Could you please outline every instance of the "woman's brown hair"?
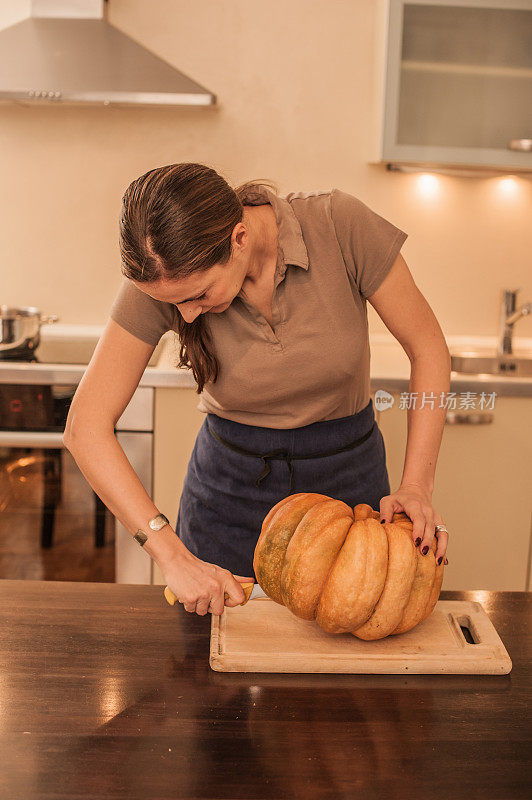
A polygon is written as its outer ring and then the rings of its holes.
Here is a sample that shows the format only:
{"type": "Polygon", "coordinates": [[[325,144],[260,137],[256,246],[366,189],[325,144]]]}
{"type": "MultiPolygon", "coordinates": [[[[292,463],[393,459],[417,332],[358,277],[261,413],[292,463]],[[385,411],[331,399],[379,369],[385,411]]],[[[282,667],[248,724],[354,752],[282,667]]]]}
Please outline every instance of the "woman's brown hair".
{"type": "MultiPolygon", "coordinates": [[[[231,236],[235,225],[242,221],[245,189],[255,185],[267,185],[277,194],[279,188],[269,180],[255,179],[233,188],[213,169],[202,164],[185,162],[152,169],[132,182],[123,195],[119,229],[120,235],[121,271],[128,278],[140,282],[150,282],[162,278],[170,280],[184,278],[192,273],[204,271],[217,264],[226,264],[231,256],[231,236]]],[[[206,381],[215,381],[218,375],[218,366],[212,342],[201,314],[191,323],[187,323],[176,308],[177,326],[180,346],[178,367],[190,367],[197,384],[197,393],[201,392],[206,381]]]]}

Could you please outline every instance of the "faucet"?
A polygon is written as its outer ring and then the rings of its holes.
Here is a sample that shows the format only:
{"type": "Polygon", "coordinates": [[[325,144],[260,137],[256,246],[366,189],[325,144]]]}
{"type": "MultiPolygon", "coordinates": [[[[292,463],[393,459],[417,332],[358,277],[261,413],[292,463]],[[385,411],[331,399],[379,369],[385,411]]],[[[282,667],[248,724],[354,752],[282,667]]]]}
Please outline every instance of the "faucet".
{"type": "Polygon", "coordinates": [[[532,303],[528,302],[516,309],[516,302],[518,293],[522,287],[512,290],[502,290],[501,295],[500,318],[499,338],[497,348],[497,352],[499,356],[512,354],[512,337],[514,324],[522,317],[532,313],[532,303]]]}

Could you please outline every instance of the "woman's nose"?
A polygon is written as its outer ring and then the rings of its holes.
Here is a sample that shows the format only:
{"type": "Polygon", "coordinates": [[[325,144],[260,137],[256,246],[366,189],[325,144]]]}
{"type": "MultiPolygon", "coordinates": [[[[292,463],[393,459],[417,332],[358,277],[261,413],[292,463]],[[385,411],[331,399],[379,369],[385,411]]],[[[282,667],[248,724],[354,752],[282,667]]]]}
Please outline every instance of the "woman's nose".
{"type": "Polygon", "coordinates": [[[187,309],[182,312],[182,314],[186,322],[189,323],[193,322],[196,318],[201,312],[201,306],[197,306],[191,309],[187,309]]]}

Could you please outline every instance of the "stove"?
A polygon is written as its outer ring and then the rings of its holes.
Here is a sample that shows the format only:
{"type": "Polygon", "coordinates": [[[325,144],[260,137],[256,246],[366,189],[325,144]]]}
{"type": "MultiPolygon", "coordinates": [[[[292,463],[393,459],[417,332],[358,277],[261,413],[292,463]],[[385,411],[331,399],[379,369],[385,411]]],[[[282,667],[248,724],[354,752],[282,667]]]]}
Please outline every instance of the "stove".
{"type": "MultiPolygon", "coordinates": [[[[42,330],[40,345],[32,352],[20,352],[0,351],[0,386],[7,384],[61,385],[74,386],[78,385],[93,354],[103,330],[103,326],[83,326],[62,324],[42,330]]],[[[164,385],[163,370],[157,368],[166,346],[175,334],[169,332],[161,338],[148,363],[146,371],[140,382],[141,386],[164,385]]]]}
{"type": "MultiPolygon", "coordinates": [[[[88,365],[101,335],[95,332],[94,334],[69,336],[65,334],[57,336],[42,337],[39,346],[34,350],[0,350],[0,362],[19,363],[34,363],[48,365],[88,365]]],[[[161,348],[158,344],[147,365],[152,367],[157,363],[161,348]]]]}
{"type": "Polygon", "coordinates": [[[0,431],[30,431],[55,433],[64,431],[69,408],[77,387],[78,381],[68,384],[55,384],[42,381],[40,372],[32,372],[31,368],[37,365],[70,365],[77,364],[86,366],[90,361],[99,337],[95,336],[87,336],[79,339],[57,337],[41,341],[36,349],[27,348],[23,349],[0,350],[0,366],[4,374],[0,389],[0,431]],[[29,382],[19,382],[16,371],[11,377],[11,382],[6,378],[5,369],[10,366],[16,369],[17,365],[28,368],[23,374],[26,378],[33,373],[34,379],[29,382]]]}
{"type": "Polygon", "coordinates": [[[0,361],[14,361],[37,362],[38,360],[34,350],[22,350],[15,349],[11,350],[0,350],[0,361]]]}
{"type": "MultiPolygon", "coordinates": [[[[35,349],[0,350],[0,431],[30,430],[35,431],[62,432],[65,426],[69,408],[80,379],[60,368],[78,365],[78,372],[83,371],[90,361],[100,337],[100,331],[79,336],[57,335],[55,331],[53,336],[42,337],[39,346],[35,349]],[[46,378],[50,368],[60,373],[46,378]],[[9,372],[9,366],[15,371],[9,372]]],[[[151,359],[152,363],[157,360],[156,350],[151,359]]]]}

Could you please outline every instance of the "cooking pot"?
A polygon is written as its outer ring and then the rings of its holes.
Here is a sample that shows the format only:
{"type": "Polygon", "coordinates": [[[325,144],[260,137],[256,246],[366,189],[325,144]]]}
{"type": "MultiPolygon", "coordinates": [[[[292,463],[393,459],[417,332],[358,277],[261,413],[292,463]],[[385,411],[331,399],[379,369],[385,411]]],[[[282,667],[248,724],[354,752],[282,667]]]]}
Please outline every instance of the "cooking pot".
{"type": "Polygon", "coordinates": [[[36,307],[9,307],[5,305],[0,305],[0,351],[11,351],[15,350],[28,351],[36,350],[40,342],[40,328],[42,324],[50,324],[58,321],[59,317],[55,315],[43,315],[36,307]]]}

